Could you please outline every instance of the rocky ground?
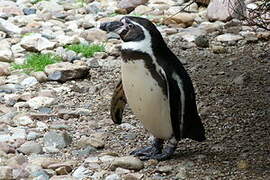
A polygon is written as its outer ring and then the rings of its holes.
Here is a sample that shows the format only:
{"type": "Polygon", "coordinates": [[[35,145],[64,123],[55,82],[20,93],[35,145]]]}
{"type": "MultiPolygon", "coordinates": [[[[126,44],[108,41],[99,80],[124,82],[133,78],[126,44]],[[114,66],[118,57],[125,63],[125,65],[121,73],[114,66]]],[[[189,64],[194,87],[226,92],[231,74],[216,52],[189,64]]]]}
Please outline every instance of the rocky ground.
{"type": "Polygon", "coordinates": [[[151,19],[157,24],[169,46],[182,62],[192,78],[196,91],[198,108],[206,130],[207,139],[203,144],[186,139],[180,142],[172,159],[160,162],[153,160],[143,161],[128,155],[131,150],[148,145],[152,139],[127,106],[122,125],[114,125],[109,115],[111,95],[120,76],[120,58],[117,49],[120,42],[115,34],[106,34],[96,28],[99,23],[121,17],[114,12],[129,13],[130,9],[127,4],[122,3],[120,9],[116,1],[97,1],[84,4],[72,1],[42,1],[34,4],[27,0],[12,2],[14,1],[0,1],[0,179],[33,179],[38,180],[55,179],[105,179],[109,180],[160,179],[269,179],[270,173],[270,114],[270,74],[269,70],[270,54],[270,33],[262,29],[245,26],[238,20],[209,22],[206,16],[207,8],[196,5],[191,6],[192,13],[178,15],[164,22],[164,17],[169,17],[179,10],[180,1],[162,1],[150,0],[146,5],[136,6],[135,13],[151,19]],[[23,63],[28,52],[54,53],[62,57],[65,62],[47,66],[44,72],[26,74],[19,70],[11,70],[10,63],[23,63]],[[65,49],[65,45],[75,43],[104,43],[105,40],[106,52],[97,54],[92,58],[86,58],[81,55],[65,49]]]}

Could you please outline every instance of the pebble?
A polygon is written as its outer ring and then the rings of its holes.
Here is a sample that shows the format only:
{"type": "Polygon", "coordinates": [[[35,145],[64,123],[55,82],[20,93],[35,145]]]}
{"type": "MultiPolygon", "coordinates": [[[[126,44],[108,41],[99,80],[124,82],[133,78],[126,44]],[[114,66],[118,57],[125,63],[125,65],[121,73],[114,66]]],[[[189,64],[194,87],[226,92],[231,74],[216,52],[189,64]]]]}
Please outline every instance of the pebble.
{"type": "Polygon", "coordinates": [[[39,97],[35,97],[27,101],[28,105],[29,103],[30,108],[35,109],[39,109],[39,108],[51,105],[55,100],[55,98],[48,97],[38,96],[39,97]]]}
{"type": "Polygon", "coordinates": [[[118,166],[119,167],[126,169],[135,170],[139,170],[143,168],[144,166],[143,162],[137,158],[132,156],[125,156],[123,157],[115,158],[115,159],[111,164],[110,168],[111,170],[115,170],[118,166]]]}
{"type": "Polygon", "coordinates": [[[112,174],[108,176],[104,179],[107,180],[121,180],[121,177],[117,174],[112,174]]]}

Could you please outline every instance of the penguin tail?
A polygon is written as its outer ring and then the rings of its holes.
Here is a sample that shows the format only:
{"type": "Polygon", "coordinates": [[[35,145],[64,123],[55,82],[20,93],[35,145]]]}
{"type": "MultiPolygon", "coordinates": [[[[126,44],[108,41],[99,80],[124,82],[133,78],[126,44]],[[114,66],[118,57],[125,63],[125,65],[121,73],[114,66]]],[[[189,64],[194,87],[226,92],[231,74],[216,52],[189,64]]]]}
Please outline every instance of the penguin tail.
{"type": "Polygon", "coordinates": [[[197,118],[196,116],[194,120],[193,118],[193,121],[191,125],[186,133],[187,133],[187,138],[189,138],[196,141],[201,142],[206,140],[205,134],[205,130],[203,125],[199,116],[197,116],[197,118]]]}

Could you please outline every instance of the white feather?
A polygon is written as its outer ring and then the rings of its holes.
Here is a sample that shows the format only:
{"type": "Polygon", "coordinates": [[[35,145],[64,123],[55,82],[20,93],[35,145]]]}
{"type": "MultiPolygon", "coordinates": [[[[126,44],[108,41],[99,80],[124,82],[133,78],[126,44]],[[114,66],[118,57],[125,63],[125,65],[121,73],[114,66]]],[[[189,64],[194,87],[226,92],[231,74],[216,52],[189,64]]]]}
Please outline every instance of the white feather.
{"type": "Polygon", "coordinates": [[[185,101],[185,96],[184,92],[183,85],[182,81],[176,73],[175,72],[172,74],[172,78],[177,82],[178,87],[180,90],[180,95],[181,107],[181,111],[180,126],[180,130],[181,136],[182,138],[183,132],[184,117],[185,101]]]}

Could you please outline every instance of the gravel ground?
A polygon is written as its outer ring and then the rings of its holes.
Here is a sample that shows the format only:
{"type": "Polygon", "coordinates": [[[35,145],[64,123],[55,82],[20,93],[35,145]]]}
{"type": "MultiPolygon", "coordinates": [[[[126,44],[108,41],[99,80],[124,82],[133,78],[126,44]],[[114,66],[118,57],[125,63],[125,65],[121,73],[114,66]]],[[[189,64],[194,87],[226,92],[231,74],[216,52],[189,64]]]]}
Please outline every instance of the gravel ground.
{"type": "MultiPolygon", "coordinates": [[[[207,141],[200,143],[189,140],[184,140],[180,142],[173,158],[164,162],[149,161],[145,162],[145,168],[138,172],[144,175],[145,179],[180,179],[184,177],[190,179],[268,179],[270,175],[270,125],[269,112],[270,88],[269,55],[270,47],[268,42],[262,42],[251,44],[225,46],[227,53],[223,54],[214,54],[208,49],[191,48],[183,51],[176,42],[168,43],[175,48],[171,49],[181,58],[185,58],[188,62],[184,65],[188,70],[193,80],[196,89],[198,105],[206,131],[207,141]]],[[[47,124],[66,124],[69,128],[69,133],[74,135],[74,143],[71,147],[63,150],[55,156],[67,159],[73,159],[83,163],[84,158],[75,157],[70,154],[72,150],[76,149],[76,138],[84,134],[101,133],[106,137],[105,149],[97,151],[97,154],[104,153],[115,153],[120,156],[127,155],[130,151],[148,144],[151,138],[134,116],[128,106],[124,114],[124,125],[120,126],[114,125],[109,117],[110,100],[114,87],[120,75],[120,67],[108,67],[91,68],[88,79],[67,82],[63,85],[55,82],[50,82],[41,85],[55,88],[62,86],[70,87],[72,91],[64,94],[58,93],[58,102],[53,109],[57,111],[62,108],[89,108],[91,115],[77,118],[65,118],[61,120],[52,118],[47,124]]]]}

